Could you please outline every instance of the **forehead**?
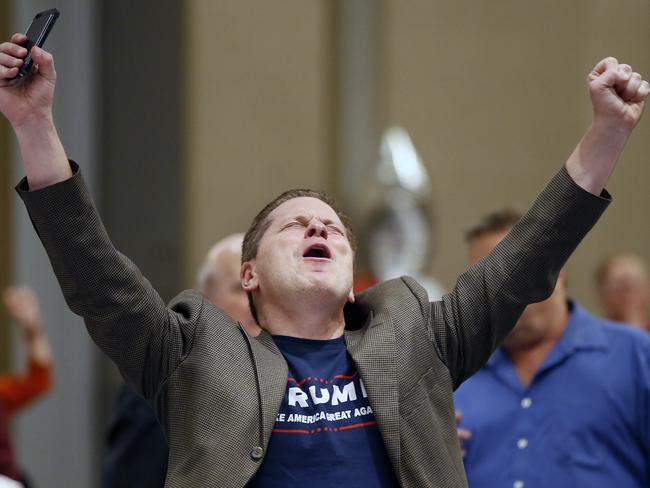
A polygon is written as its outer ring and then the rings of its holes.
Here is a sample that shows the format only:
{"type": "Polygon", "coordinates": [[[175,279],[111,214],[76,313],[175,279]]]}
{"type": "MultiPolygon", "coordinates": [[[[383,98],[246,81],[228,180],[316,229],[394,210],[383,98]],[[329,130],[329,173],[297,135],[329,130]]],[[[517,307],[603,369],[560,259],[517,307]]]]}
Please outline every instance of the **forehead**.
{"type": "Polygon", "coordinates": [[[645,272],[642,263],[641,263],[635,259],[628,257],[619,257],[613,259],[606,271],[605,276],[606,279],[634,278],[642,280],[646,279],[645,272]]]}
{"type": "Polygon", "coordinates": [[[323,201],[317,198],[309,197],[297,197],[284,202],[278,206],[269,214],[269,218],[272,222],[278,220],[278,221],[300,217],[307,217],[309,218],[316,217],[322,220],[327,220],[341,224],[341,221],[333,208],[323,201]]]}

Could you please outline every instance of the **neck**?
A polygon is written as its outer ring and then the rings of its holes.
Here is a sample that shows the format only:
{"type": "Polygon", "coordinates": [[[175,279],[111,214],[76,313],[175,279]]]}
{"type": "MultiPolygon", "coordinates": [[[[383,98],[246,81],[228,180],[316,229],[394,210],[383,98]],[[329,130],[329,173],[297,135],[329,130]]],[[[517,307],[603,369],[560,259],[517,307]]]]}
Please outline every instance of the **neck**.
{"type": "Polygon", "coordinates": [[[524,387],[528,387],[542,363],[548,354],[553,348],[557,342],[557,339],[553,340],[545,340],[532,347],[524,349],[520,348],[515,348],[505,349],[512,362],[519,378],[524,387]]]}
{"type": "Polygon", "coordinates": [[[324,300],[314,298],[310,300],[302,298],[297,300],[287,299],[280,303],[260,303],[259,318],[261,327],[272,335],[282,335],[307,339],[313,339],[324,340],[337,338],[343,335],[345,326],[343,307],[344,303],[333,303],[328,305],[324,300]]]}
{"type": "Polygon", "coordinates": [[[612,317],[612,319],[618,321],[644,329],[647,328],[650,323],[650,317],[646,314],[644,310],[629,310],[618,317],[612,317]]]}

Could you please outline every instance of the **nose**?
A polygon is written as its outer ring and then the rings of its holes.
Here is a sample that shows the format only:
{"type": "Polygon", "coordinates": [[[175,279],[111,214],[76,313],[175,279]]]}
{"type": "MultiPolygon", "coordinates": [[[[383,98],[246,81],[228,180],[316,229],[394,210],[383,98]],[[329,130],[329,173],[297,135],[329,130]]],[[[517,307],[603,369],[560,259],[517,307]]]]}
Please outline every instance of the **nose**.
{"type": "Polygon", "coordinates": [[[326,226],[320,221],[316,219],[312,219],[309,223],[307,228],[305,232],[305,238],[320,237],[324,239],[328,239],[328,231],[326,226]]]}

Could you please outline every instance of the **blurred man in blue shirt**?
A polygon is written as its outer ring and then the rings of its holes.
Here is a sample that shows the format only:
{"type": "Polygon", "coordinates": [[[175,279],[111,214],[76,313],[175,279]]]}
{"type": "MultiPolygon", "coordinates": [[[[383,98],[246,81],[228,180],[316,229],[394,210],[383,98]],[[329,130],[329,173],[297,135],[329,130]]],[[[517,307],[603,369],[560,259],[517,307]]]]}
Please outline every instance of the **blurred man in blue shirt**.
{"type": "MultiPolygon", "coordinates": [[[[603,488],[638,488],[650,486],[650,337],[636,330],[592,316],[578,304],[567,299],[565,271],[560,274],[554,293],[546,300],[528,306],[510,335],[482,369],[462,385],[455,394],[456,408],[463,414],[459,426],[472,434],[463,443],[467,476],[471,488],[511,487],[516,488],[576,487],[603,488]]],[[[489,215],[467,234],[471,264],[487,255],[506,234],[519,217],[518,212],[507,210],[489,215]]]]}

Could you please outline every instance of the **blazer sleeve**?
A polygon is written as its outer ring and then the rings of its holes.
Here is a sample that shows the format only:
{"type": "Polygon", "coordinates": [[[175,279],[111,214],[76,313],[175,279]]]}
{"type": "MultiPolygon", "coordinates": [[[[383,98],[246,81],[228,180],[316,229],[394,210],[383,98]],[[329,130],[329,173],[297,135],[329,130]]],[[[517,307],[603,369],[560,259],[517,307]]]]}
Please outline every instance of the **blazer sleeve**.
{"type": "Polygon", "coordinates": [[[527,305],[544,300],[553,292],[559,272],[572,252],[595,223],[611,201],[610,195],[604,190],[600,196],[593,195],[577,185],[563,167],[548,184],[527,212],[490,254],[460,276],[453,290],[438,301],[430,304],[429,333],[439,355],[450,371],[454,389],[480,368],[508,334],[527,305]]]}
{"type": "Polygon", "coordinates": [[[127,381],[146,398],[152,398],[160,386],[190,352],[195,328],[203,302],[198,294],[187,292],[168,309],[158,294],[130,260],[115,249],[108,236],[76,164],[72,161],[73,176],[67,180],[36,191],[29,191],[27,180],[23,179],[16,188],[26,207],[34,227],[45,248],[68,306],[74,313],[83,317],[88,331],[95,342],[117,365],[127,381]]]}

